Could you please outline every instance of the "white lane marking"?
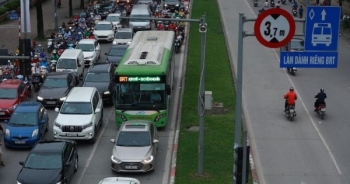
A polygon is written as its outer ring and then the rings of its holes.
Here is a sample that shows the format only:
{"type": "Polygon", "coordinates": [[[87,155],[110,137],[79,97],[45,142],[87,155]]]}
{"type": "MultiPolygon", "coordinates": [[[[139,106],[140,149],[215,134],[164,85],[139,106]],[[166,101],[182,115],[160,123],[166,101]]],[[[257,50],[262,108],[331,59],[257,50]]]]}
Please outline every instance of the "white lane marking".
{"type": "MultiPolygon", "coordinates": [[[[323,136],[319,130],[316,124],[312,118],[312,117],[306,107],[306,106],[301,97],[296,89],[294,84],[290,77],[286,71],[287,70],[282,69],[286,75],[291,84],[294,88],[298,95],[301,103],[314,127],[321,140],[328,152],[331,158],[331,159],[335,166],[339,174],[342,174],[342,172],[340,169],[339,165],[338,165],[336,160],[334,156],[327,143],[323,136]]],[[[245,1],[251,12],[255,17],[256,18],[257,16],[250,6],[247,1],[245,1]]],[[[272,49],[277,59],[278,63],[279,63],[280,59],[275,49],[272,49]]]]}
{"type": "MultiPolygon", "coordinates": [[[[103,129],[98,132],[99,134],[97,140],[94,145],[93,149],[92,149],[91,153],[86,161],[86,163],[80,177],[79,178],[77,184],[81,184],[81,183],[86,171],[90,164],[93,157],[94,156],[98,146],[103,134],[104,134],[106,128],[109,123],[110,116],[108,119],[107,117],[107,122],[104,124],[103,129]]],[[[112,114],[114,114],[113,108],[112,110],[112,114]]]]}

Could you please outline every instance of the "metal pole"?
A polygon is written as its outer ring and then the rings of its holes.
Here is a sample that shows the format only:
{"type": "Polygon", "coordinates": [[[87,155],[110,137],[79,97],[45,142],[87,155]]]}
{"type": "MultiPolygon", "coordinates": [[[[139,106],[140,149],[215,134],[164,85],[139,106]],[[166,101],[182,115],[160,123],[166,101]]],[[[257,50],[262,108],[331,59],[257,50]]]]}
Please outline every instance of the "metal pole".
{"type": "MultiPolygon", "coordinates": [[[[243,30],[244,18],[245,20],[244,14],[240,13],[239,16],[239,26],[238,45],[237,62],[237,66],[236,87],[236,99],[235,128],[234,150],[241,145],[241,132],[242,120],[241,116],[242,112],[241,113],[242,107],[242,80],[243,60],[243,41],[244,35],[243,30]]],[[[237,184],[235,176],[233,176],[233,184],[237,184]]],[[[234,173],[236,169],[237,168],[234,162],[234,173]]],[[[235,157],[237,156],[236,154],[235,157]]]]}
{"type": "Polygon", "coordinates": [[[20,16],[24,16],[24,39],[28,38],[27,37],[27,12],[26,3],[29,3],[25,0],[23,0],[23,4],[24,8],[23,9],[24,11],[22,15],[20,16]]]}
{"type": "Polygon", "coordinates": [[[54,12],[55,24],[55,30],[58,31],[58,17],[57,6],[57,2],[58,1],[54,0],[54,6],[55,14],[54,12]]]}
{"type": "MultiPolygon", "coordinates": [[[[198,175],[204,175],[203,167],[204,149],[204,110],[204,101],[205,81],[205,48],[206,36],[206,32],[202,32],[201,35],[201,64],[200,83],[200,88],[198,100],[199,120],[199,134],[198,153],[198,175]]],[[[201,21],[201,25],[205,25],[205,17],[203,14],[201,21]]]]}
{"type": "Polygon", "coordinates": [[[247,132],[245,129],[243,132],[244,136],[243,134],[244,137],[243,142],[244,140],[243,145],[243,165],[242,180],[242,184],[246,184],[247,180],[246,182],[246,178],[247,164],[246,166],[247,160],[247,132]]]}

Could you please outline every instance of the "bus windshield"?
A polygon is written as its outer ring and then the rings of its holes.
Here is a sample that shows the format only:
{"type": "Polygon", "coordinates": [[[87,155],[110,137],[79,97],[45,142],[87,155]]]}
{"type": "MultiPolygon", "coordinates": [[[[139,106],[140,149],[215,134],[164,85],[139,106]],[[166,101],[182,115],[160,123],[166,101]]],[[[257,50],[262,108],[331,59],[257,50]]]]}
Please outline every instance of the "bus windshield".
{"type": "Polygon", "coordinates": [[[166,108],[167,96],[166,97],[165,83],[116,83],[116,96],[115,101],[116,109],[133,109],[138,110],[136,109],[149,110],[158,110],[166,108]]]}

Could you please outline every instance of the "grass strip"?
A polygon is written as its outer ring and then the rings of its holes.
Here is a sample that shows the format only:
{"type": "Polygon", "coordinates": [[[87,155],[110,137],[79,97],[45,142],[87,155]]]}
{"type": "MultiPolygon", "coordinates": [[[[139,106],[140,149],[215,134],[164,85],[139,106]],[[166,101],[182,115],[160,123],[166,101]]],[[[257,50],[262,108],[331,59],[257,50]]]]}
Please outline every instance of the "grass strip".
{"type": "MultiPolygon", "coordinates": [[[[220,19],[219,9],[216,1],[210,0],[194,0],[191,12],[191,18],[199,18],[205,13],[208,27],[206,42],[206,64],[205,77],[206,75],[205,85],[206,91],[213,91],[213,102],[224,102],[224,113],[210,114],[205,114],[204,153],[204,167],[205,177],[196,177],[197,168],[198,142],[198,132],[192,132],[186,129],[192,126],[198,126],[199,118],[197,112],[197,107],[200,73],[200,67],[201,35],[198,30],[199,26],[195,23],[191,24],[186,68],[185,85],[185,89],[183,99],[182,116],[180,128],[179,145],[177,155],[176,184],[197,184],[232,183],[233,171],[233,151],[235,107],[235,93],[231,70],[230,63],[226,47],[225,38],[222,25],[220,19]]],[[[248,183],[252,183],[251,176],[248,183]]]]}

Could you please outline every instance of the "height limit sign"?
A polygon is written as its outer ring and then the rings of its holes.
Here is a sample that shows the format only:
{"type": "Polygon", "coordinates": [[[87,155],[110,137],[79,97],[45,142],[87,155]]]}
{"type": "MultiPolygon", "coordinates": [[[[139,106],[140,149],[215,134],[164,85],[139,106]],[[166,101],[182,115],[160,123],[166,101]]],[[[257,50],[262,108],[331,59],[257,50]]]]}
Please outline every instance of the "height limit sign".
{"type": "Polygon", "coordinates": [[[254,27],[254,32],[257,39],[261,44],[267,47],[272,48],[279,48],[284,46],[288,44],[288,42],[294,37],[296,27],[294,19],[290,13],[285,10],[278,8],[273,8],[263,11],[258,17],[255,22],[254,27]]]}

